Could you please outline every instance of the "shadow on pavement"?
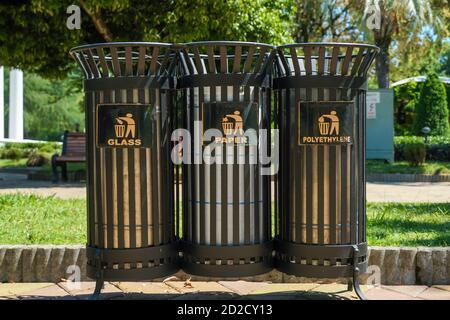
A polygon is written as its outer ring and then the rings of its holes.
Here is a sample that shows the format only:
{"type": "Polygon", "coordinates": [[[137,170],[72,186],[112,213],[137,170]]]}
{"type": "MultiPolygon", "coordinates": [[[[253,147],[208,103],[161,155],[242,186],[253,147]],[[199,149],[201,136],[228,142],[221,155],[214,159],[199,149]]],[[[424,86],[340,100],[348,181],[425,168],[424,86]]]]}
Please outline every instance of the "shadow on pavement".
{"type": "MultiPolygon", "coordinates": [[[[235,293],[225,292],[210,292],[188,293],[156,294],[141,293],[137,292],[116,293],[101,293],[99,300],[352,300],[348,297],[339,295],[348,291],[328,293],[309,291],[287,291],[285,292],[278,292],[259,294],[239,295],[235,293]]],[[[18,299],[25,300],[87,300],[91,298],[91,294],[78,294],[80,295],[58,297],[38,296],[28,296],[26,295],[17,297],[18,299]]]]}

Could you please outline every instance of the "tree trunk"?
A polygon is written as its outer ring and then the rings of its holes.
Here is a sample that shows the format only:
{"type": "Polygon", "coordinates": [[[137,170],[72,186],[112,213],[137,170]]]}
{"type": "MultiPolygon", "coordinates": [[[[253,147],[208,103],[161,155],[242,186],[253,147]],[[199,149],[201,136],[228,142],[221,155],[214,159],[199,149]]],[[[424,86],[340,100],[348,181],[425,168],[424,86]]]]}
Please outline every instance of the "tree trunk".
{"type": "Polygon", "coordinates": [[[375,44],[380,48],[380,52],[376,59],[376,72],[378,85],[380,89],[390,88],[390,62],[389,49],[391,41],[390,39],[375,39],[375,44]]]}
{"type": "Polygon", "coordinates": [[[302,17],[302,5],[300,1],[296,1],[297,8],[295,22],[297,26],[296,27],[294,37],[296,43],[299,43],[308,42],[309,39],[307,27],[303,22],[302,17]]]}
{"type": "Polygon", "coordinates": [[[109,30],[109,29],[103,20],[99,11],[97,10],[88,8],[83,0],[79,0],[81,6],[91,19],[93,23],[95,28],[97,31],[106,42],[110,42],[113,41],[113,36],[109,30]]]}

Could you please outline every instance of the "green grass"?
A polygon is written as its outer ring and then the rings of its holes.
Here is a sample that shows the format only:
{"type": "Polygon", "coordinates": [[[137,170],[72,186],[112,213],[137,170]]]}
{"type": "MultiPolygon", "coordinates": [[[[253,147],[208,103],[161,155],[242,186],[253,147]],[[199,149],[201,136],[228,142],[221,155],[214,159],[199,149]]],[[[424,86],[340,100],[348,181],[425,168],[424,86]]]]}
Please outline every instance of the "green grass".
{"type": "Polygon", "coordinates": [[[369,245],[390,246],[450,246],[450,203],[422,203],[418,204],[396,203],[369,203],[367,206],[367,234],[369,245]]]}
{"type": "Polygon", "coordinates": [[[366,160],[366,169],[367,173],[389,173],[412,174],[450,174],[450,162],[427,161],[424,165],[416,167],[411,166],[408,162],[404,161],[395,162],[392,164],[387,163],[381,160],[366,160]]]}
{"type": "Polygon", "coordinates": [[[52,197],[42,197],[31,195],[0,195],[0,244],[81,244],[86,242],[86,201],[83,199],[64,200],[52,197]]]}
{"type": "Polygon", "coordinates": [[[26,167],[26,163],[27,159],[25,158],[23,159],[0,159],[0,168],[17,168],[26,167]]]}
{"type": "MultiPolygon", "coordinates": [[[[0,244],[82,244],[86,242],[86,200],[80,199],[64,200],[52,197],[42,197],[31,195],[0,195],[0,244]]],[[[374,203],[368,203],[367,208],[367,237],[370,245],[389,246],[450,246],[450,203],[436,204],[374,203]]]]}

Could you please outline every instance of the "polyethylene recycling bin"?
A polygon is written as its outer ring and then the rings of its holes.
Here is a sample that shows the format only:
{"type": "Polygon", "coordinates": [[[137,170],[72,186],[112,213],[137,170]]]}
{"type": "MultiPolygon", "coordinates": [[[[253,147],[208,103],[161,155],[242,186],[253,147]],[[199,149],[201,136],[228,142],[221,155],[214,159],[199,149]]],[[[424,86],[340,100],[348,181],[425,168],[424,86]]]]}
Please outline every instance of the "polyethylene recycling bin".
{"type": "Polygon", "coordinates": [[[379,49],[371,45],[353,44],[309,43],[282,46],[278,48],[277,74],[274,83],[281,133],[281,164],[279,182],[280,215],[278,233],[275,244],[277,252],[276,268],[286,273],[306,277],[327,278],[350,277],[367,269],[366,215],[365,210],[365,117],[367,81],[367,73],[379,49]]]}
{"type": "Polygon", "coordinates": [[[173,170],[170,159],[174,79],[172,72],[174,61],[169,44],[153,43],[107,43],[80,46],[72,49],[71,53],[82,69],[86,79],[84,83],[87,137],[87,197],[88,207],[87,272],[89,277],[99,280],[133,280],[159,278],[177,271],[178,257],[174,227],[173,170]]]}
{"type": "Polygon", "coordinates": [[[183,171],[184,198],[182,250],[183,254],[182,267],[186,272],[197,275],[223,277],[235,277],[261,274],[271,270],[272,262],[270,209],[270,176],[262,174],[262,164],[257,160],[259,151],[265,147],[259,142],[260,130],[270,128],[270,107],[271,103],[270,76],[269,72],[272,60],[272,46],[263,44],[238,42],[198,42],[184,45],[180,54],[181,75],[178,84],[182,97],[183,109],[186,128],[190,134],[191,148],[182,152],[190,152],[191,163],[184,164],[183,171]],[[249,132],[257,134],[252,136],[249,132]]]}

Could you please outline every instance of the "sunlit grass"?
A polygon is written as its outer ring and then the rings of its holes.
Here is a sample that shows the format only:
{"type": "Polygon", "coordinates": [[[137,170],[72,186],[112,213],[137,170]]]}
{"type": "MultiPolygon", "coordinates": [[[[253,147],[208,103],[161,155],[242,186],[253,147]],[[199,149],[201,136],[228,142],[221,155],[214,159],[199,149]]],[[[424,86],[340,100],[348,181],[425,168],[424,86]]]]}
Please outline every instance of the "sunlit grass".
{"type": "Polygon", "coordinates": [[[378,203],[369,203],[367,206],[367,234],[369,245],[392,246],[450,246],[450,203],[378,203]]]}
{"type": "MultiPolygon", "coordinates": [[[[86,199],[73,199],[65,200],[52,197],[43,197],[32,195],[17,195],[0,195],[0,244],[84,244],[86,240],[86,199]]],[[[367,208],[367,234],[369,245],[390,246],[450,246],[450,203],[438,204],[419,203],[415,204],[405,203],[368,203],[367,208]]]]}
{"type": "Polygon", "coordinates": [[[12,195],[0,195],[0,244],[81,244],[86,242],[86,201],[83,199],[73,199],[65,200],[52,197],[41,197],[33,195],[23,195],[16,194],[12,195]]]}

